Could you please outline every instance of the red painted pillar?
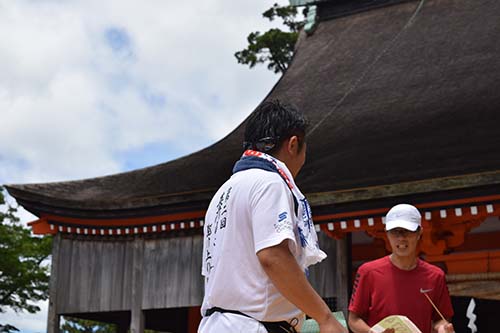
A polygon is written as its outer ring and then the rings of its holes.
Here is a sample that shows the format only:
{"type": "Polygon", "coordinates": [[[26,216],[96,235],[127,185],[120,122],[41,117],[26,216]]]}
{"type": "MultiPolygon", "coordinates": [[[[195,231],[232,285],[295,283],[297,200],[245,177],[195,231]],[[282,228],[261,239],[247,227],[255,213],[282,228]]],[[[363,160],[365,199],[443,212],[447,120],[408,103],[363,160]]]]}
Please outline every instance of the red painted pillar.
{"type": "Polygon", "coordinates": [[[197,333],[199,324],[202,318],[201,313],[200,306],[193,306],[188,309],[188,323],[187,327],[188,327],[187,333],[197,333]]]}

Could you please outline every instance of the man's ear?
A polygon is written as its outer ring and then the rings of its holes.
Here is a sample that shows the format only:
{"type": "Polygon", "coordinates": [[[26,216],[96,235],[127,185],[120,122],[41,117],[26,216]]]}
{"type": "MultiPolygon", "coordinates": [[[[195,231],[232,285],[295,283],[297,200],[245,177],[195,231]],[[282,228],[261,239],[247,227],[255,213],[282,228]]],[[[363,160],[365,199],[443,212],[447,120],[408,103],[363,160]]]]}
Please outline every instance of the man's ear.
{"type": "Polygon", "coordinates": [[[291,136],[288,141],[287,147],[289,154],[294,155],[298,153],[299,149],[299,140],[297,136],[291,136]]]}

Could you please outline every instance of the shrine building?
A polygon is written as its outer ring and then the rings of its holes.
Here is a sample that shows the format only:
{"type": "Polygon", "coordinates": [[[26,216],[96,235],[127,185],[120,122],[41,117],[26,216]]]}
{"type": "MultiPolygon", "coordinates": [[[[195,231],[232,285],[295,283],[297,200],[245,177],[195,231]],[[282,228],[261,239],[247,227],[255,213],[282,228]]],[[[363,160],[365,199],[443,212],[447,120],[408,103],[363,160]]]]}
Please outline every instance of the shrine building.
{"type": "MultiPolygon", "coordinates": [[[[456,314],[453,320],[458,332],[467,332],[466,308],[474,298],[479,332],[489,332],[485,319],[499,313],[500,296],[500,2],[484,0],[363,0],[319,1],[295,0],[291,4],[308,6],[308,21],[299,38],[291,65],[263,101],[279,98],[297,105],[309,119],[307,161],[296,182],[310,202],[321,245],[330,256],[311,270],[310,281],[333,309],[346,311],[354,272],[361,263],[386,255],[390,250],[384,229],[384,217],[390,207],[399,203],[412,203],[422,212],[424,234],[420,244],[422,257],[445,271],[456,314]]],[[[202,150],[169,162],[128,172],[89,179],[49,183],[6,185],[8,192],[26,209],[39,218],[30,223],[34,234],[53,234],[48,333],[58,332],[61,315],[117,324],[118,332],[142,332],[146,329],[167,332],[196,333],[203,294],[203,280],[201,275],[202,233],[205,211],[213,194],[231,174],[232,167],[242,153],[244,122],[220,141],[202,150]]]]}

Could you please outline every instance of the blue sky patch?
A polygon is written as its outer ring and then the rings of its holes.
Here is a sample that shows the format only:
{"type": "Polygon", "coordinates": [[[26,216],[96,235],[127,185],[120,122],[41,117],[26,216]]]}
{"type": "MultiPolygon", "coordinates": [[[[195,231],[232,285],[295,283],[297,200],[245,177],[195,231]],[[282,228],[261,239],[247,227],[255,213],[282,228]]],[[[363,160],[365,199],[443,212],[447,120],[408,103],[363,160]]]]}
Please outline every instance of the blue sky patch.
{"type": "Polygon", "coordinates": [[[112,50],[117,53],[123,53],[130,54],[132,53],[131,46],[131,40],[126,30],[121,28],[113,27],[109,27],[111,28],[106,29],[104,35],[105,33],[105,38],[107,43],[112,50]]]}
{"type": "Polygon", "coordinates": [[[121,161],[122,166],[124,170],[129,171],[147,166],[151,166],[170,161],[185,155],[186,153],[183,149],[179,149],[174,145],[164,142],[155,142],[133,149],[128,150],[118,154],[117,159],[121,161]]]}
{"type": "Polygon", "coordinates": [[[167,101],[166,96],[159,92],[152,91],[152,90],[147,87],[142,87],[144,88],[140,88],[140,93],[142,97],[143,100],[151,107],[155,109],[161,109],[165,107],[167,101]]]}

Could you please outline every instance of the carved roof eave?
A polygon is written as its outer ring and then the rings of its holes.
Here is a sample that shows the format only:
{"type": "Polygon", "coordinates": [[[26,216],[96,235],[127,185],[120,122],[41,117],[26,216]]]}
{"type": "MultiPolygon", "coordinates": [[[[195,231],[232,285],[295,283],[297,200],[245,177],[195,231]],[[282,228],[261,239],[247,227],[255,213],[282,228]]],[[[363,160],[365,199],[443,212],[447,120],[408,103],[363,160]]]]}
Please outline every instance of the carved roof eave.
{"type": "MultiPolygon", "coordinates": [[[[385,199],[407,197],[409,200],[417,196],[426,196],[427,198],[434,193],[471,190],[477,193],[482,193],[484,187],[494,187],[500,190],[500,170],[495,171],[438,178],[384,185],[327,192],[313,193],[307,194],[308,200],[312,206],[325,206],[346,204],[385,199]]],[[[449,193],[445,195],[449,198],[449,193]]]]}
{"type": "MultiPolygon", "coordinates": [[[[384,189],[364,189],[363,196],[357,196],[358,201],[350,202],[339,193],[339,199],[334,202],[326,201],[333,193],[329,193],[323,197],[313,195],[313,215],[318,232],[320,228],[335,238],[340,238],[347,233],[362,230],[373,233],[383,233],[384,225],[383,217],[393,204],[404,202],[415,204],[423,213],[425,220],[441,219],[439,225],[445,226],[446,222],[456,223],[458,220],[443,219],[444,217],[455,216],[468,223],[471,219],[481,222],[486,216],[500,216],[500,195],[499,187],[494,185],[494,174],[482,174],[465,177],[460,180],[456,177],[452,177],[413,184],[403,184],[388,186],[384,189]],[[430,184],[439,185],[439,192],[424,192],[423,188],[429,189],[430,184]],[[475,184],[476,188],[466,188],[464,179],[468,180],[467,184],[475,184]],[[368,193],[379,193],[377,197],[368,193]],[[381,197],[380,193],[386,193],[386,197],[381,197]],[[418,185],[422,190],[418,194],[418,185]],[[328,204],[321,206],[317,203],[328,204]]],[[[169,209],[143,210],[142,215],[134,214],[120,214],[120,211],[110,212],[106,215],[73,215],[57,213],[40,213],[40,219],[31,223],[35,233],[40,234],[63,232],[87,235],[120,236],[139,234],[154,234],[185,229],[200,229],[203,225],[206,205],[193,209],[169,209]]]]}

